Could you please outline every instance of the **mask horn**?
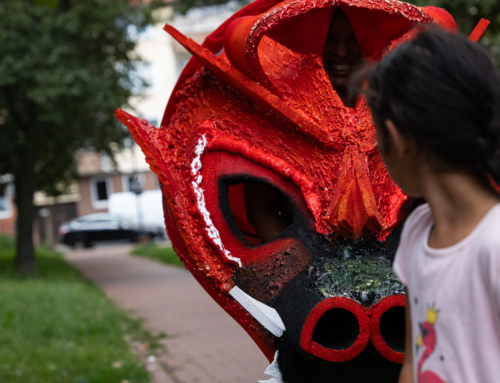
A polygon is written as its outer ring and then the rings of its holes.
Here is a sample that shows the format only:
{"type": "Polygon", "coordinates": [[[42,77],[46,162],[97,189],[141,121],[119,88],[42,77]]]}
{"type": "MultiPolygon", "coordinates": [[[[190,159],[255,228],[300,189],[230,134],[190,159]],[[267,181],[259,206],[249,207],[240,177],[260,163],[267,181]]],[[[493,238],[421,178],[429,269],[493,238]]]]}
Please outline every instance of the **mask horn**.
{"type": "Polygon", "coordinates": [[[443,28],[449,32],[454,33],[458,33],[458,27],[456,22],[449,12],[448,12],[442,8],[431,6],[427,6],[421,8],[424,12],[434,19],[434,21],[440,25],[443,28]]]}
{"type": "Polygon", "coordinates": [[[490,24],[490,21],[483,18],[479,22],[469,37],[469,39],[473,42],[477,43],[484,33],[490,24]]]}
{"type": "Polygon", "coordinates": [[[225,81],[255,101],[267,107],[280,116],[289,122],[299,131],[307,135],[315,138],[326,145],[335,146],[336,143],[330,134],[306,115],[289,107],[276,96],[241,72],[233,66],[216,56],[211,52],[185,36],[169,24],[165,25],[164,29],[209,69],[225,81]]]}
{"type": "MultiPolygon", "coordinates": [[[[246,56],[247,38],[250,34],[255,24],[261,17],[261,15],[249,16],[236,19],[228,26],[224,35],[224,50],[229,60],[233,66],[253,80],[259,82],[260,78],[250,70],[246,56]]],[[[268,81],[267,76],[266,77],[266,81],[268,81]]]]}

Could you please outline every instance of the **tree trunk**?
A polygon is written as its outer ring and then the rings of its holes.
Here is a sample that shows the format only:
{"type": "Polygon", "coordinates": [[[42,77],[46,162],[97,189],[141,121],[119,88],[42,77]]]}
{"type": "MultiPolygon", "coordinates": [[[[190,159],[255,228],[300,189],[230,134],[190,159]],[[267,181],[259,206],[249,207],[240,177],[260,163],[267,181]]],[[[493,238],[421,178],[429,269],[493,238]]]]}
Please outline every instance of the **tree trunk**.
{"type": "Polygon", "coordinates": [[[35,265],[33,239],[33,223],[34,213],[33,196],[35,191],[34,154],[26,151],[21,159],[21,163],[17,165],[20,171],[15,174],[15,201],[17,208],[17,215],[16,228],[17,234],[15,263],[18,270],[21,275],[26,276],[33,274],[35,270],[35,265]]]}

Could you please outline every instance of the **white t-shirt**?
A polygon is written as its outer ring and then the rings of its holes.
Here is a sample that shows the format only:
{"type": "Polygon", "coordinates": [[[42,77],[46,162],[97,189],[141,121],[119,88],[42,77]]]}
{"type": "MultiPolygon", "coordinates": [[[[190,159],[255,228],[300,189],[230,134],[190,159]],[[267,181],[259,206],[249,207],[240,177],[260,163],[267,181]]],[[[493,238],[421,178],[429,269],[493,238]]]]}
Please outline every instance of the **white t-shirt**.
{"type": "Polygon", "coordinates": [[[397,251],[393,268],[396,275],[408,288],[412,319],[412,343],[414,358],[413,364],[416,383],[500,383],[500,204],[492,208],[481,221],[470,235],[456,245],[442,249],[433,249],[428,246],[428,239],[433,223],[430,206],[426,204],[419,207],[409,216],[402,233],[400,245],[397,251]]]}

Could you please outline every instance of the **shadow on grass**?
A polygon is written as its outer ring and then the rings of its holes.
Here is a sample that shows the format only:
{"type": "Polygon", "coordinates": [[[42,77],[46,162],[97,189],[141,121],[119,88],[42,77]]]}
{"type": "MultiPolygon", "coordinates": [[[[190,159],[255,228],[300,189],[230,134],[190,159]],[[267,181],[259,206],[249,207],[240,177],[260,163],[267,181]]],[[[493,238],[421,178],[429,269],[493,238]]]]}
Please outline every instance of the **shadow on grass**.
{"type": "MultiPolygon", "coordinates": [[[[28,277],[28,279],[40,279],[61,280],[73,280],[76,278],[82,279],[79,272],[68,265],[64,260],[62,254],[53,251],[44,247],[40,247],[36,249],[35,259],[36,265],[36,270],[33,276],[28,277]]],[[[0,278],[27,279],[18,275],[14,263],[14,259],[15,253],[14,249],[2,249],[0,246],[0,278]]]]}

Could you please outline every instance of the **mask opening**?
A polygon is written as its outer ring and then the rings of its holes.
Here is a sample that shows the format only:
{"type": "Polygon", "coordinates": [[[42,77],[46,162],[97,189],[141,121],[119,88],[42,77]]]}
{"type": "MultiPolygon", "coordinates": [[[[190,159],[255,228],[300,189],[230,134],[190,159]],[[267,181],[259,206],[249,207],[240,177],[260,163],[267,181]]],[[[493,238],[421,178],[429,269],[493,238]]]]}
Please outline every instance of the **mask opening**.
{"type": "Polygon", "coordinates": [[[360,332],[360,327],[357,319],[355,315],[349,311],[339,308],[334,308],[325,313],[318,322],[314,330],[312,340],[324,347],[335,350],[346,350],[355,343],[359,336],[360,332]]]}
{"type": "Polygon", "coordinates": [[[394,306],[387,310],[380,318],[380,334],[389,347],[393,350],[399,352],[404,352],[405,344],[405,307],[394,306]]]}
{"type": "Polygon", "coordinates": [[[235,224],[248,243],[252,245],[257,245],[270,242],[288,228],[293,223],[293,211],[292,204],[287,196],[278,189],[265,183],[256,181],[248,181],[228,185],[228,197],[230,210],[233,216],[235,224]]]}

